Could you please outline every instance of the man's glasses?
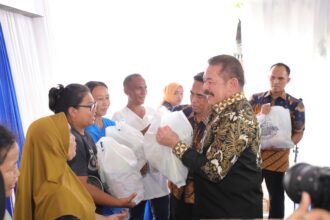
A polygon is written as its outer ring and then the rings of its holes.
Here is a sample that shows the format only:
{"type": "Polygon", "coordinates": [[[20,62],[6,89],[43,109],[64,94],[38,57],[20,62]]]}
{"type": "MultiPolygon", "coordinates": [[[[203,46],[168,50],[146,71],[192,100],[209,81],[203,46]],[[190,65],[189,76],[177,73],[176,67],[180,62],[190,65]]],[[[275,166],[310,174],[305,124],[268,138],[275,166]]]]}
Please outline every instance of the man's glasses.
{"type": "Polygon", "coordinates": [[[97,104],[95,101],[94,103],[92,103],[88,105],[78,105],[78,107],[83,107],[91,109],[89,110],[92,111],[96,108],[97,104]]]}

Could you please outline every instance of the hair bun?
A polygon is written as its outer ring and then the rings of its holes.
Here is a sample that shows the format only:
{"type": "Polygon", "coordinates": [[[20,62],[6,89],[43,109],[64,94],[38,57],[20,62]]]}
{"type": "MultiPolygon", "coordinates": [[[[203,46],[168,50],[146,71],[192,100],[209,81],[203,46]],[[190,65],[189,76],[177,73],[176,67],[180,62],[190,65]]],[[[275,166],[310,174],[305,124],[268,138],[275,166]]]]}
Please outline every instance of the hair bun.
{"type": "Polygon", "coordinates": [[[49,107],[51,111],[55,112],[55,110],[56,106],[61,98],[62,95],[65,89],[63,85],[62,84],[58,84],[58,87],[52,87],[49,91],[49,107]]]}

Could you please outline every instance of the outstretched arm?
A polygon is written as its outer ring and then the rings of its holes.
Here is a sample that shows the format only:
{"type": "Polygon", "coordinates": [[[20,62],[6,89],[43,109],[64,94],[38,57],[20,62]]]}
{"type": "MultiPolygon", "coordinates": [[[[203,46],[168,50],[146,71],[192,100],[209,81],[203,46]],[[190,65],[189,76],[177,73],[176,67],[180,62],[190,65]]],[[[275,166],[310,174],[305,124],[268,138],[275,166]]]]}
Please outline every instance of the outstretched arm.
{"type": "Polygon", "coordinates": [[[134,193],[128,197],[119,199],[112,196],[111,195],[104,192],[93,185],[89,184],[87,181],[88,177],[86,176],[78,176],[78,177],[87,190],[91,195],[95,203],[101,205],[106,205],[116,207],[134,207],[136,203],[132,202],[136,195],[136,193],[134,193]]]}

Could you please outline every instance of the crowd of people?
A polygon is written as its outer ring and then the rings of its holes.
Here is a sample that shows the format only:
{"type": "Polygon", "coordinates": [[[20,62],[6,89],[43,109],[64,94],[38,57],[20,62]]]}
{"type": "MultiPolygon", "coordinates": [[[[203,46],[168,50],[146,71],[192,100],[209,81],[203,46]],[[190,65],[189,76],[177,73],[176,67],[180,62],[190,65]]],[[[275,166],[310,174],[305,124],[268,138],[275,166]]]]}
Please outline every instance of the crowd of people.
{"type": "MultiPolygon", "coordinates": [[[[12,133],[0,125],[0,170],[4,178],[4,193],[9,197],[18,179],[13,219],[128,219],[137,220],[144,219],[145,210],[150,208],[153,219],[159,220],[218,219],[238,218],[243,219],[263,218],[263,195],[261,184],[264,178],[270,197],[270,205],[269,218],[284,218],[284,191],[282,183],[285,172],[288,166],[289,147],[263,147],[261,138],[264,131],[258,119],[260,115],[267,116],[274,106],[280,106],[289,111],[291,128],[291,143],[296,144],[302,139],[305,127],[304,102],[286,93],[285,87],[290,80],[290,69],[286,64],[276,63],[270,69],[270,89],[266,92],[254,94],[248,101],[244,93],[245,76],[241,63],[234,56],[220,55],[209,59],[206,71],[195,75],[190,91],[190,104],[182,104],[184,89],[179,83],[171,83],[165,86],[163,100],[157,110],[144,105],[147,92],[147,83],[141,74],[128,74],[123,83],[123,89],[127,97],[127,105],[116,112],[111,119],[105,117],[110,105],[110,98],[107,85],[103,82],[91,81],[84,85],[78,84],[60,85],[49,90],[49,107],[55,114],[35,120],[28,129],[24,146],[19,171],[16,164],[19,156],[19,148],[12,133]],[[117,198],[104,189],[104,184],[100,178],[96,144],[106,133],[107,127],[116,125],[116,121],[123,121],[145,135],[152,121],[159,113],[159,108],[164,108],[168,111],[182,111],[190,123],[193,129],[191,145],[185,144],[169,126],[159,127],[156,136],[157,142],[165,147],[170,147],[173,153],[189,169],[185,186],[178,187],[147,162],[139,172],[143,178],[144,200],[135,205],[134,201],[135,193],[123,198],[117,198]]],[[[325,211],[313,210],[308,214],[309,195],[303,194],[301,207],[288,218],[293,219],[310,219],[318,215],[325,219],[330,215],[325,211]]]]}

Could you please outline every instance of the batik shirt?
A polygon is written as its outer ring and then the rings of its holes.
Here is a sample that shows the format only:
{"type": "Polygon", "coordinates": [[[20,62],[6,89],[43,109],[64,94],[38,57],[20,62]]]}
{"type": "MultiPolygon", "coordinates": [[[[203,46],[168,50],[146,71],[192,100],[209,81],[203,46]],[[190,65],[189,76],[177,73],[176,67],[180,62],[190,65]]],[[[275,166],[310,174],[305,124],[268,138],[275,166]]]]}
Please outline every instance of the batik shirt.
{"type": "Polygon", "coordinates": [[[191,148],[180,142],[172,150],[192,172],[193,170],[195,189],[194,219],[208,218],[262,218],[262,201],[260,157],[260,134],[257,120],[250,104],[243,93],[237,93],[231,97],[217,104],[213,105],[209,115],[206,129],[201,146],[201,153],[191,148]]]}
{"type": "MultiPolygon", "coordinates": [[[[205,152],[207,161],[201,168],[211,181],[216,182],[221,181],[226,175],[230,169],[235,163],[241,154],[246,148],[250,148],[255,153],[256,159],[256,165],[260,166],[260,136],[259,127],[250,105],[246,99],[243,93],[237,93],[232,97],[214,105],[208,119],[208,123],[207,130],[202,147],[205,152]]],[[[174,147],[173,152],[181,159],[183,155],[188,149],[188,146],[180,142],[174,147]]]]}
{"type": "MultiPolygon", "coordinates": [[[[271,95],[270,91],[266,92],[260,93],[253,95],[250,101],[255,113],[258,114],[261,110],[261,105],[269,103],[273,106],[281,106],[285,108],[289,109],[292,127],[292,134],[295,133],[303,132],[305,128],[305,109],[303,103],[301,99],[294,98],[294,97],[284,92],[278,97],[274,99],[271,95]]],[[[262,168],[267,170],[281,172],[285,172],[289,166],[289,154],[290,150],[288,149],[275,151],[275,150],[264,149],[261,151],[262,161],[262,168]]]]}

